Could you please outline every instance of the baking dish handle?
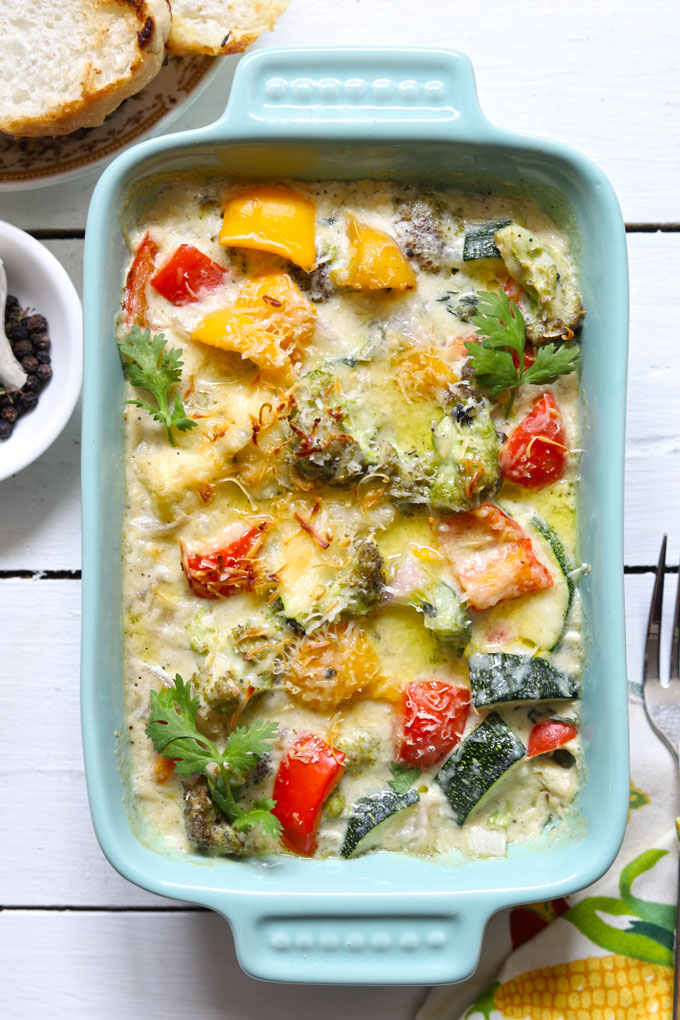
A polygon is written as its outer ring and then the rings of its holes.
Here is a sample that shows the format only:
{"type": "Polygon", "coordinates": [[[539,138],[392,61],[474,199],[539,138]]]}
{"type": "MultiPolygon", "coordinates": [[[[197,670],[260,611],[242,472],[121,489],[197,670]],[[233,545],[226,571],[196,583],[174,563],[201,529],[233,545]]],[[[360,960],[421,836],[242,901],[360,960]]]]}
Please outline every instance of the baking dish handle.
{"type": "Polygon", "coordinates": [[[253,977],[274,981],[343,984],[432,984],[458,981],[472,975],[478,963],[482,938],[487,921],[496,908],[482,895],[461,897],[454,908],[450,895],[424,898],[397,894],[382,896],[347,894],[329,896],[322,894],[282,896],[275,908],[250,896],[237,903],[231,898],[223,911],[214,900],[210,905],[233,923],[237,956],[243,969],[253,977]],[[414,910],[414,900],[418,899],[418,911],[414,910]]]}
{"type": "Polygon", "coordinates": [[[290,139],[298,126],[305,137],[383,138],[393,136],[404,140],[450,137],[472,134],[477,138],[492,129],[479,107],[473,68],[468,58],[460,52],[429,49],[301,49],[260,50],[244,58],[237,68],[227,109],[212,131],[223,125],[225,139],[241,136],[290,139]]]}

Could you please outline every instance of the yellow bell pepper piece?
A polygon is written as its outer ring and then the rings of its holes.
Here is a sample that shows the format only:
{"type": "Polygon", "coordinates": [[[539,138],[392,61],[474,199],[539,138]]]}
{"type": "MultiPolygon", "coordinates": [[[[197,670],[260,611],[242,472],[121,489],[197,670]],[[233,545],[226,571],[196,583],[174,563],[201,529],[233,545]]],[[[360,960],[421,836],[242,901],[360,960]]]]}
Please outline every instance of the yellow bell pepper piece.
{"type": "Polygon", "coordinates": [[[310,342],[314,331],[316,309],[300,291],[287,273],[267,272],[254,277],[244,284],[232,306],[209,313],[192,332],[191,339],[225,350],[237,353],[265,369],[289,368],[291,355],[310,342]]]}
{"type": "Polygon", "coordinates": [[[330,275],[336,284],[360,290],[388,289],[407,290],[415,288],[416,282],[415,274],[396,241],[389,234],[360,223],[351,213],[348,218],[349,262],[345,269],[332,271],[330,275]]]}
{"type": "Polygon", "coordinates": [[[289,188],[267,185],[255,185],[233,194],[227,198],[219,241],[221,245],[268,251],[287,258],[309,273],[316,265],[315,237],[315,206],[311,201],[289,188]]]}

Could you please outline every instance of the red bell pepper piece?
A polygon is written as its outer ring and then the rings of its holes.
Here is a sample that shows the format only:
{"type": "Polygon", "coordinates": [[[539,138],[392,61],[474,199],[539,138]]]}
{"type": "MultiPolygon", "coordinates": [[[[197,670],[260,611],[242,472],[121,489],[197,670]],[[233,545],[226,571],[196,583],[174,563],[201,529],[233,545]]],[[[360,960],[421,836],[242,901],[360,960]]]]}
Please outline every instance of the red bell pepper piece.
{"type": "Polygon", "coordinates": [[[560,479],[564,473],[569,452],[559,409],[552,395],[546,392],[516,428],[500,450],[499,461],[504,477],[528,489],[541,489],[560,479]]]}
{"type": "Polygon", "coordinates": [[[220,285],[226,272],[224,268],[193,246],[184,244],[179,246],[171,257],[150,280],[151,286],[175,306],[183,306],[197,301],[202,291],[214,289],[220,285]]]}
{"type": "Polygon", "coordinates": [[[245,532],[224,548],[198,553],[189,553],[182,547],[181,552],[183,569],[192,592],[198,597],[208,599],[225,598],[239,591],[251,591],[257,578],[257,564],[253,557],[264,529],[264,525],[256,525],[245,532]]]}
{"type": "Polygon", "coordinates": [[[315,850],[317,829],[323,804],[343,775],[345,754],[331,747],[315,734],[304,734],[289,746],[279,766],[274,784],[273,797],[276,803],[272,813],[279,819],[283,828],[281,839],[285,846],[303,856],[312,856],[315,850]]]}
{"type": "Polygon", "coordinates": [[[570,724],[547,719],[538,722],[533,728],[529,737],[527,752],[527,757],[530,758],[557,749],[577,737],[577,728],[570,724]]]}
{"type": "Polygon", "coordinates": [[[147,318],[147,306],[146,287],[149,282],[155,267],[155,259],[158,252],[158,247],[147,232],[141,242],[134,257],[126,279],[123,304],[127,329],[136,324],[141,327],[148,325],[147,318]]]}
{"type": "Polygon", "coordinates": [[[408,683],[402,693],[403,730],[398,753],[399,760],[409,765],[425,769],[430,768],[458,744],[462,736],[470,709],[470,692],[465,688],[457,687],[438,680],[408,683]]]}

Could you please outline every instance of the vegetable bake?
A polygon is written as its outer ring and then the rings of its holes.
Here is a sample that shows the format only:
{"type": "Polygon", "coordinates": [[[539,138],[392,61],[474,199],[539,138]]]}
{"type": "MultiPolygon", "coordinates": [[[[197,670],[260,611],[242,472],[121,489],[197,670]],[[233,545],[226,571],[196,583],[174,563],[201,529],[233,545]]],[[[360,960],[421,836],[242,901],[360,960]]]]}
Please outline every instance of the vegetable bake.
{"type": "Polygon", "coordinates": [[[171,849],[245,856],[273,852],[347,858],[376,849],[431,855],[503,856],[507,847],[574,823],[581,765],[578,706],[581,665],[581,612],[577,584],[578,332],[584,313],[568,239],[539,207],[522,198],[423,188],[393,181],[245,183],[209,174],[153,179],[133,195],[123,220],[130,256],[116,332],[129,391],[126,409],[126,514],[123,545],[127,745],[135,812],[155,838],[171,849]]]}

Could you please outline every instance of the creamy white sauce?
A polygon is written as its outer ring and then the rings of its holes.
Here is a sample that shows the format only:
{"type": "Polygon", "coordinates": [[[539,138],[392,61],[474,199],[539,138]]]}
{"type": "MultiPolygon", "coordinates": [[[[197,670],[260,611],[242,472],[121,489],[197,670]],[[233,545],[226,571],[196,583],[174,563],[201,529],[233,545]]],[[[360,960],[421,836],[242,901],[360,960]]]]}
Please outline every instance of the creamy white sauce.
{"type": "MultiPolygon", "coordinates": [[[[177,448],[170,447],[163,427],[142,410],[126,405],[126,516],[123,547],[125,652],[128,756],[135,812],[169,849],[185,852],[191,849],[183,824],[183,786],[176,777],[160,784],[153,769],[157,758],[145,734],[151,692],[179,673],[197,685],[225,674],[238,658],[228,637],[237,625],[262,621],[263,598],[243,592],[215,602],[197,599],[189,589],[180,564],[180,542],[191,548],[216,546],[232,525],[274,512],[293,500],[309,515],[313,498],[301,491],[287,493],[272,478],[244,496],[237,483],[253,466],[252,422],[273,392],[246,361],[189,339],[189,333],[208,312],[233,303],[242,283],[260,269],[289,269],[289,262],[271,255],[223,248],[218,243],[223,198],[235,183],[215,176],[154,182],[130,204],[123,228],[133,253],[147,230],[160,248],[156,263],[161,266],[181,243],[194,245],[229,271],[222,285],[193,304],[177,308],[147,287],[152,332],[165,332],[169,347],[182,347],[184,366],[180,389],[188,416],[199,417],[199,428],[177,437],[177,448]],[[207,650],[196,650],[187,631],[198,614],[209,635],[207,650]],[[233,457],[242,456],[240,472],[234,473],[233,457]]],[[[363,377],[362,388],[351,396],[357,417],[383,415],[388,429],[401,414],[407,422],[420,411],[400,398],[386,372],[386,358],[415,345],[436,351],[454,367],[462,361],[462,341],[474,335],[474,327],[449,313],[446,294],[497,288],[507,276],[499,260],[463,264],[462,249],[466,223],[510,218],[539,233],[562,253],[568,252],[567,240],[536,205],[494,196],[441,191],[435,197],[445,211],[445,270],[432,274],[416,268],[417,288],[405,294],[338,292],[318,304],[314,340],[304,357],[303,370],[357,354],[378,322],[386,333],[385,351],[363,377]]],[[[505,852],[505,845],[537,839],[549,826],[570,822],[581,769],[578,739],[568,746],[578,764],[565,770],[546,757],[523,761],[462,827],[455,824],[449,804],[434,778],[439,764],[417,779],[420,803],[393,816],[380,830],[381,849],[427,855],[456,850],[483,857],[505,852]]],[[[333,802],[338,817],[325,810],[319,830],[317,856],[339,853],[350,807],[359,797],[386,787],[399,724],[395,701],[358,697],[327,713],[315,712],[295,701],[281,684],[250,703],[241,720],[272,719],[280,726],[267,773],[255,795],[269,795],[280,756],[294,735],[314,731],[348,752],[348,766],[333,802]],[[362,762],[362,741],[374,749],[362,762]]],[[[357,184],[295,183],[295,188],[316,201],[317,253],[332,267],[346,262],[346,212],[401,239],[396,220],[416,192],[387,182],[366,181],[357,184]]],[[[439,678],[466,685],[466,661],[446,653],[413,610],[387,608],[363,620],[385,672],[398,688],[415,679],[439,678]]],[[[305,569],[306,586],[329,584],[343,543],[356,532],[356,503],[349,490],[322,488],[324,522],[335,537],[330,549],[322,551],[288,519],[262,547],[268,570],[277,571],[290,546],[305,569]]],[[[573,454],[564,478],[548,489],[533,493],[505,483],[495,500],[525,528],[536,513],[555,528],[573,560],[577,562],[576,490],[579,457],[573,454]]],[[[377,538],[391,583],[404,552],[433,546],[427,508],[405,518],[385,498],[361,515],[361,532],[377,538]]],[[[549,387],[523,387],[508,424],[495,412],[498,428],[510,432],[547,388],[554,393],[561,410],[570,450],[578,449],[577,378],[568,375],[549,387]]],[[[579,673],[581,660],[580,604],[576,595],[567,633],[554,653],[534,647],[567,673],[579,673]]],[[[502,709],[500,714],[526,744],[532,725],[525,707],[502,709]]],[[[251,851],[277,850],[255,830],[247,839],[251,851]]],[[[555,705],[555,713],[576,718],[577,704],[555,705]]],[[[534,548],[539,559],[550,565],[549,553],[538,538],[534,548]]],[[[481,719],[471,710],[466,733],[481,719]]]]}

